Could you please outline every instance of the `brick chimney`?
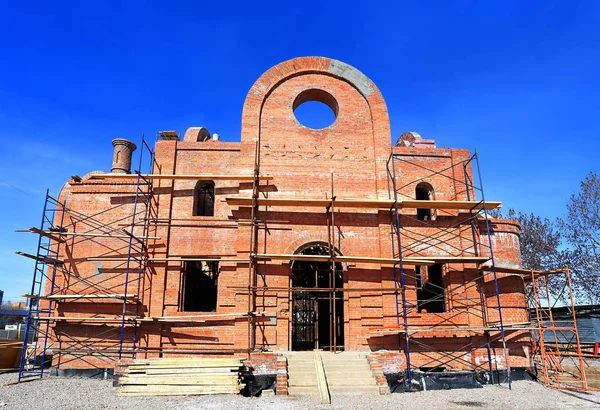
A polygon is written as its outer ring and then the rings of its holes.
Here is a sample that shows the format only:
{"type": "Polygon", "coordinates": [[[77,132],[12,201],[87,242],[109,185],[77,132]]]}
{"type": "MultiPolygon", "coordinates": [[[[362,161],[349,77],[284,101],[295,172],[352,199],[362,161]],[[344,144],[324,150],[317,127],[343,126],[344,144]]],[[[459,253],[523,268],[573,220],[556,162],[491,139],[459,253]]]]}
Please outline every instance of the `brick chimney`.
{"type": "Polygon", "coordinates": [[[132,152],[136,150],[136,145],[132,142],[125,139],[119,138],[115,138],[112,142],[114,149],[113,161],[111,171],[111,173],[120,173],[131,174],[131,168],[132,152]]]}

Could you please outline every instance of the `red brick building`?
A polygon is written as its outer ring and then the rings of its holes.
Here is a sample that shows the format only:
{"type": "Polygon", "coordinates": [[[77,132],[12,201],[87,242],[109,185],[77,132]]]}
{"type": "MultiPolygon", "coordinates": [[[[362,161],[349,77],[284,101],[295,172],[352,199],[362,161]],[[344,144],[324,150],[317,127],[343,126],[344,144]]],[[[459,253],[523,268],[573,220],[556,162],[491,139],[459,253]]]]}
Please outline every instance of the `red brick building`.
{"type": "Polygon", "coordinates": [[[512,366],[529,366],[528,333],[510,329],[515,324],[529,321],[522,277],[503,273],[501,268],[520,268],[519,227],[515,221],[492,219],[482,210],[498,207],[496,202],[484,202],[473,155],[464,149],[442,148],[414,133],[405,133],[393,145],[387,108],[380,90],[360,71],[342,62],[322,57],[306,57],[289,60],[266,71],[249,90],[243,109],[240,142],[224,142],[212,137],[205,128],[189,127],[182,139],[173,132],[160,133],[152,159],[152,169],[140,177],[131,173],[131,156],[136,147],[126,140],[116,139],[112,173],[93,172],[68,182],[60,193],[54,225],[58,264],[54,275],[49,274],[42,304],[51,308],[49,347],[52,351],[54,368],[108,368],[120,357],[167,357],[177,355],[246,356],[250,352],[324,349],[378,352],[384,370],[405,369],[407,357],[415,369],[506,369],[508,357],[512,366]],[[329,105],[336,119],[329,127],[315,130],[301,125],[293,111],[307,100],[329,105]]]}

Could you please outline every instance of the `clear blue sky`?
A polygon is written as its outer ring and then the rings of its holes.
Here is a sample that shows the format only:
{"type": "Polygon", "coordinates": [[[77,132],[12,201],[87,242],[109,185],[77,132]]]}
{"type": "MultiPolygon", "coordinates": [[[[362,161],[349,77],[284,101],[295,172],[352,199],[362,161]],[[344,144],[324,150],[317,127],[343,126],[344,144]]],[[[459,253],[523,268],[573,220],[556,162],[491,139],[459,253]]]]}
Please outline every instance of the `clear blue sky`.
{"type": "Polygon", "coordinates": [[[39,224],[45,188],[56,194],[70,175],[110,169],[113,138],[122,137],[139,142],[142,131],[153,137],[158,130],[173,129],[183,132],[190,126],[204,126],[229,141],[239,141],[241,110],[248,89],[264,71],[283,60],[306,55],[329,56],[353,65],[370,77],[382,91],[389,110],[394,141],[403,131],[415,131],[446,147],[479,148],[487,197],[524,212],[535,212],[550,219],[564,214],[566,201],[590,170],[599,170],[600,136],[600,10],[599,2],[559,1],[343,2],[318,2],[173,2],[4,2],[0,16],[0,262],[0,287],[12,301],[30,290],[33,262],[13,254],[17,250],[35,253],[36,237],[13,231],[39,224]]]}

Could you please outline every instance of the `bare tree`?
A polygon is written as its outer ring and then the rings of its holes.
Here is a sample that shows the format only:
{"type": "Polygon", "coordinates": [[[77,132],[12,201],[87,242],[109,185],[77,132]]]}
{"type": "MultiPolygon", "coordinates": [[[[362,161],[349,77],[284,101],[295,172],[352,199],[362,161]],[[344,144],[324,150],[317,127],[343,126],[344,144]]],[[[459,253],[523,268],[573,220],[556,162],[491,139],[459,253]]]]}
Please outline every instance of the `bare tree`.
{"type": "MultiPolygon", "coordinates": [[[[569,252],[561,246],[562,240],[561,234],[556,223],[546,218],[542,218],[532,213],[528,214],[518,212],[513,209],[509,209],[505,214],[499,211],[496,212],[492,215],[497,218],[503,218],[516,220],[521,225],[520,242],[520,251],[523,268],[541,271],[546,271],[565,268],[569,260],[569,252]]],[[[564,276],[559,276],[549,275],[548,280],[549,288],[554,298],[565,299],[566,294],[564,293],[566,281],[564,276]]]]}
{"type": "Polygon", "coordinates": [[[564,219],[559,219],[558,224],[564,237],[568,243],[570,249],[567,253],[567,261],[571,267],[573,279],[579,292],[591,303],[598,303],[600,299],[600,180],[597,173],[591,171],[581,184],[580,191],[576,195],[572,195],[567,206],[568,213],[564,219]]]}

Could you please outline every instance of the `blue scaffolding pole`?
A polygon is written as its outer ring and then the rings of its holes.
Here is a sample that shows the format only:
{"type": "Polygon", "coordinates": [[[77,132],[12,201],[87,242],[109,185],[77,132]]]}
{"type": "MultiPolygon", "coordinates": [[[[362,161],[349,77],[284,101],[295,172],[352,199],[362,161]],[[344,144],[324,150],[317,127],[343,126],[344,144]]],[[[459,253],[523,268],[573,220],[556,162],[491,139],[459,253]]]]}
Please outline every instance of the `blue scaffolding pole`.
{"type": "Polygon", "coordinates": [[[408,318],[407,311],[405,271],[403,261],[403,255],[400,230],[401,230],[400,218],[395,165],[393,154],[388,161],[387,171],[388,173],[388,188],[390,188],[390,180],[393,191],[394,203],[392,209],[392,216],[391,220],[392,232],[392,247],[393,257],[398,257],[399,261],[394,264],[394,277],[397,324],[400,325],[400,313],[398,296],[398,289],[400,289],[402,302],[402,313],[404,332],[405,353],[406,363],[406,378],[408,382],[409,391],[412,391],[411,351],[410,350],[410,335],[408,331],[408,318]],[[398,272],[400,275],[400,284],[398,284],[398,272]],[[394,250],[396,244],[398,251],[394,250]],[[391,159],[391,171],[389,165],[391,159]]]}
{"type": "MultiPolygon", "coordinates": [[[[125,273],[124,295],[122,308],[121,325],[119,340],[118,358],[122,360],[126,326],[127,322],[127,315],[131,313],[136,319],[139,314],[141,280],[144,273],[148,258],[147,235],[149,224],[149,212],[152,199],[152,181],[143,177],[142,172],[143,159],[145,150],[149,151],[150,159],[150,168],[149,173],[152,173],[154,157],[151,149],[147,144],[142,133],[142,141],[139,158],[138,167],[136,171],[137,175],[132,219],[130,224],[125,273]],[[128,304],[128,294],[130,273],[135,275],[133,282],[137,282],[137,294],[138,299],[135,302],[135,312],[129,312],[127,308],[128,304]],[[142,204],[145,206],[142,223],[142,233],[141,238],[135,237],[135,228],[140,225],[137,219],[137,214],[138,206],[142,204]],[[138,257],[132,257],[132,250],[136,251],[134,245],[134,241],[138,242],[139,250],[136,252],[138,257]],[[137,264],[132,263],[134,258],[137,264]]],[[[133,327],[131,357],[134,358],[135,354],[137,339],[138,322],[136,320],[133,327]]]]}
{"type": "MultiPolygon", "coordinates": [[[[465,178],[466,183],[470,180],[467,170],[468,165],[474,160],[476,164],[479,188],[473,183],[467,186],[467,196],[470,201],[470,188],[479,192],[481,196],[480,204],[483,203],[483,215],[485,222],[491,265],[490,267],[493,275],[495,290],[495,297],[497,301],[498,319],[498,326],[500,330],[501,341],[503,350],[503,354],[506,366],[508,388],[512,390],[511,372],[508,351],[506,343],[505,330],[503,320],[502,308],[496,268],[490,225],[486,203],[477,149],[475,147],[474,153],[469,160],[464,166],[465,178]]],[[[488,357],[490,369],[490,373],[493,381],[493,377],[490,348],[488,343],[488,357]]],[[[487,316],[485,312],[486,306],[483,307],[484,320],[487,321],[487,316]]],[[[500,378],[498,377],[498,384],[500,384],[500,378]]],[[[485,321],[484,324],[487,325],[485,321]]]]}
{"type": "Polygon", "coordinates": [[[49,191],[47,189],[42,214],[42,219],[39,230],[43,233],[39,235],[37,250],[35,257],[35,263],[23,344],[19,368],[18,381],[25,377],[43,377],[46,372],[46,354],[50,329],[50,319],[53,313],[53,300],[47,300],[47,307],[42,308],[42,297],[48,285],[52,294],[54,289],[57,268],[63,263],[59,259],[60,246],[62,242],[57,236],[61,232],[64,219],[64,206],[57,200],[49,195],[49,191]],[[58,227],[54,224],[58,221],[58,227]],[[56,236],[50,233],[56,232],[56,236]]]}

